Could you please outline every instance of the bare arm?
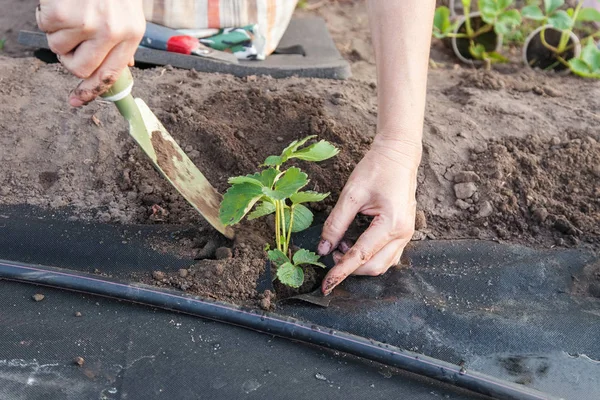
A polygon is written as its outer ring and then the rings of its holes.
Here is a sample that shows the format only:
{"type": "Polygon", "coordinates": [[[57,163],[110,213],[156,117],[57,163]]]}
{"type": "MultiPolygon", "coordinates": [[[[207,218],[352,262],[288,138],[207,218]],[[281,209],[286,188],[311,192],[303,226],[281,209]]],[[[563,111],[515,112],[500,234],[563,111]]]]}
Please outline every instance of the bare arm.
{"type": "Polygon", "coordinates": [[[435,1],[431,0],[368,0],[369,17],[376,57],[378,82],[378,136],[383,139],[400,141],[414,144],[420,148],[425,106],[426,84],[431,40],[432,24],[435,1]]]}
{"type": "Polygon", "coordinates": [[[435,0],[368,0],[369,16],[376,56],[378,80],[378,131],[371,148],[352,173],[324,227],[318,251],[323,255],[332,252],[336,263],[323,281],[322,290],[326,295],[349,275],[380,275],[399,262],[403,250],[413,235],[416,209],[416,178],[422,152],[422,133],[424,117],[427,75],[433,16],[435,5],[435,0]],[[353,246],[343,240],[344,234],[358,213],[375,217],[370,225],[353,246]]]}

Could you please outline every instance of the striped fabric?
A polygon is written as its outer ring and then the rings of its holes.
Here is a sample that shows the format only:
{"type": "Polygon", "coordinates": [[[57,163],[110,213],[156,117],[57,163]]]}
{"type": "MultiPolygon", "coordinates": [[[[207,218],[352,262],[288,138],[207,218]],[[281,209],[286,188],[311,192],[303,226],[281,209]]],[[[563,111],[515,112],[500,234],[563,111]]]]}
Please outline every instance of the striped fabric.
{"type": "Polygon", "coordinates": [[[270,54],[275,50],[289,23],[298,0],[143,0],[145,16],[147,20],[162,25],[177,29],[231,28],[257,24],[260,32],[266,41],[266,54],[270,54]]]}

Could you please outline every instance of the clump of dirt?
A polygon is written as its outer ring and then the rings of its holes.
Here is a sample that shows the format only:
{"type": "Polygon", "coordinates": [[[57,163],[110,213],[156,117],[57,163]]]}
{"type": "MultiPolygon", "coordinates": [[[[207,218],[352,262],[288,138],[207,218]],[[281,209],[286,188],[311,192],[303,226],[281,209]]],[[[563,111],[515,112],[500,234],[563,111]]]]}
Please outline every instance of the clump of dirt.
{"type": "Polygon", "coordinates": [[[573,279],[571,290],[574,294],[588,297],[589,296],[597,298],[600,298],[600,261],[597,261],[590,264],[586,265],[580,275],[572,277],[573,279]]]}
{"type": "MultiPolygon", "coordinates": [[[[263,297],[256,290],[257,281],[264,272],[266,263],[265,255],[263,250],[264,246],[269,240],[266,234],[266,225],[256,221],[238,228],[234,242],[227,244],[232,247],[204,245],[200,250],[202,258],[188,268],[169,273],[159,271],[155,271],[142,278],[144,282],[161,287],[170,287],[182,290],[188,293],[218,300],[224,300],[240,304],[256,303],[260,304],[263,297]],[[207,246],[212,250],[206,251],[207,246]]],[[[215,243],[210,238],[208,243],[215,243]]]]}
{"type": "MultiPolygon", "coordinates": [[[[461,209],[473,236],[494,236],[504,240],[520,241],[531,244],[573,246],[582,243],[594,245],[600,243],[600,163],[600,145],[595,135],[572,131],[563,139],[556,137],[539,138],[536,134],[525,138],[504,138],[490,141],[487,147],[471,152],[472,163],[465,167],[465,171],[456,172],[453,177],[457,208],[461,209]]],[[[448,220],[445,224],[451,230],[448,220]]]]}
{"type": "MultiPolygon", "coordinates": [[[[274,291],[267,290],[261,293],[257,291],[257,283],[267,276],[265,269],[268,265],[264,246],[272,241],[270,237],[271,229],[265,221],[245,221],[236,227],[236,238],[232,241],[226,242],[222,236],[208,235],[197,238],[196,242],[185,245],[181,249],[192,247],[197,248],[197,261],[188,268],[173,272],[154,271],[144,276],[139,277],[143,282],[161,287],[168,287],[178,289],[188,293],[212,299],[229,301],[238,304],[252,304],[267,310],[274,308],[274,301],[277,297],[281,299],[312,291],[317,288],[324,274],[322,269],[315,269],[310,266],[304,266],[305,278],[304,284],[297,289],[286,286],[276,280],[273,284],[274,291]]],[[[178,252],[175,248],[162,249],[171,253],[178,252]]],[[[276,276],[276,270],[272,266],[271,276],[276,276]]]]}

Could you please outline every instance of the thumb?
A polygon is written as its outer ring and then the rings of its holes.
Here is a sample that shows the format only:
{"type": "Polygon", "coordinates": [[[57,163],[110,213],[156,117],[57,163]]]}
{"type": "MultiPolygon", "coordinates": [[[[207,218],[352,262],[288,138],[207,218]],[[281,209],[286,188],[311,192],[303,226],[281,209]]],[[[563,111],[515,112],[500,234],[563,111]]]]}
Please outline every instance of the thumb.
{"type": "Polygon", "coordinates": [[[338,243],[341,241],[347,230],[362,206],[355,195],[348,193],[344,189],[336,205],[325,222],[321,237],[321,240],[318,246],[318,253],[323,256],[328,254],[337,247],[338,243]]]}

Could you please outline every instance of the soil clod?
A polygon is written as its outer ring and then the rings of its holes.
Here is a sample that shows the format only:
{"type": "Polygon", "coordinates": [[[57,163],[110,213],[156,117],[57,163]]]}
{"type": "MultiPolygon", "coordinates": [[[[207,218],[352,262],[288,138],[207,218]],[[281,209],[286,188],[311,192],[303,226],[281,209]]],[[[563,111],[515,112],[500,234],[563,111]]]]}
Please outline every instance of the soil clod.
{"type": "Polygon", "coordinates": [[[32,299],[37,302],[44,300],[45,296],[42,294],[37,293],[32,296],[32,299]]]}

